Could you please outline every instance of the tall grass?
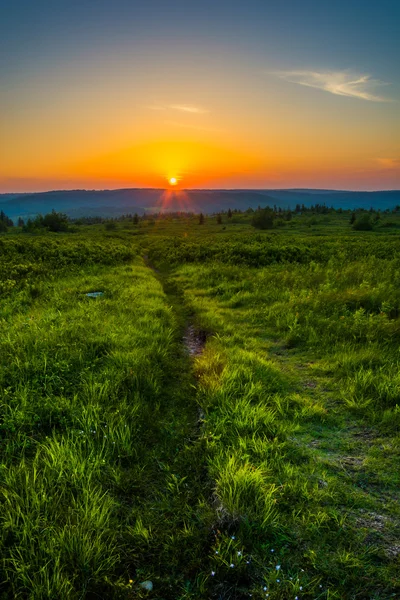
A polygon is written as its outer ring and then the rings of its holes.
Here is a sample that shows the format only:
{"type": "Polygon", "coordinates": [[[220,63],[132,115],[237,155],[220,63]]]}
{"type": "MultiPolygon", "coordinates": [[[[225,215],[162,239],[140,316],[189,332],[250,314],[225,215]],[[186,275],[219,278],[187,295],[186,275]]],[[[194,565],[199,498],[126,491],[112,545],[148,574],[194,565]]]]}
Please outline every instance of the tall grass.
{"type": "MultiPolygon", "coordinates": [[[[168,548],[179,545],[179,556],[185,555],[181,540],[197,539],[204,545],[205,532],[191,529],[191,522],[200,502],[199,484],[193,481],[187,491],[183,472],[186,459],[195,466],[196,449],[189,447],[187,459],[184,450],[196,419],[195,405],[190,403],[190,373],[180,381],[180,389],[176,389],[177,371],[187,360],[180,346],[180,325],[167,302],[161,286],[150,271],[139,262],[131,266],[86,268],[83,274],[59,278],[56,282],[41,279],[43,294],[28,301],[25,294],[18,294],[19,310],[10,316],[4,311],[3,324],[5,333],[0,342],[3,367],[1,372],[0,427],[3,462],[0,473],[0,509],[3,583],[5,597],[55,598],[78,598],[95,595],[117,597],[140,593],[141,576],[181,580],[185,569],[171,566],[168,548]],[[105,294],[95,299],[85,296],[90,291],[101,291],[105,294]]],[[[196,479],[196,467],[190,476],[196,479]]]]}
{"type": "MultiPolygon", "coordinates": [[[[208,454],[209,472],[214,482],[214,504],[217,526],[221,534],[238,541],[242,554],[251,558],[245,569],[251,584],[239,569],[236,578],[219,567],[219,578],[213,577],[215,594],[230,587],[237,594],[251,593],[258,598],[265,586],[273,598],[307,597],[354,598],[366,588],[378,598],[389,598],[400,585],[393,562],[379,553],[376,546],[365,547],[366,530],[356,526],[354,508],[382,512],[381,500],[371,485],[373,481],[387,494],[394,495],[397,481],[392,468],[398,463],[398,451],[388,460],[380,450],[378,459],[366,458],[365,466],[358,476],[340,470],[341,461],[352,449],[351,432],[376,427],[374,436],[389,436],[389,444],[398,447],[398,297],[396,290],[399,266],[398,259],[379,259],[368,256],[349,262],[341,257],[322,263],[272,265],[261,270],[221,264],[186,266],[177,269],[177,281],[185,290],[185,296],[203,327],[217,334],[208,340],[206,352],[197,360],[196,369],[199,377],[198,400],[205,413],[204,435],[208,454]],[[328,452],[312,449],[308,442],[325,438],[328,452]],[[278,577],[275,567],[281,565],[278,577]],[[356,580],[361,569],[362,579],[356,580]]],[[[391,520],[400,516],[392,503],[391,520]]],[[[223,552],[224,543],[218,543],[218,553],[223,552]]],[[[371,448],[361,445],[366,456],[371,448]]]]}
{"type": "Polygon", "coordinates": [[[396,234],[350,232],[343,216],[327,216],[310,223],[298,216],[278,231],[256,233],[240,215],[223,229],[207,219],[201,227],[196,220],[144,223],[132,230],[118,224],[114,232],[89,227],[69,236],[3,236],[0,243],[1,303],[0,442],[3,460],[0,469],[0,503],[1,593],[3,598],[87,598],[232,599],[236,598],[315,599],[394,598],[400,589],[396,558],[398,544],[399,428],[399,248],[396,234]],[[181,343],[188,320],[205,335],[205,351],[191,360],[181,343]],[[137,257],[139,247],[162,273],[155,273],[137,257]],[[104,292],[96,299],[85,295],[94,291],[104,292]]]}

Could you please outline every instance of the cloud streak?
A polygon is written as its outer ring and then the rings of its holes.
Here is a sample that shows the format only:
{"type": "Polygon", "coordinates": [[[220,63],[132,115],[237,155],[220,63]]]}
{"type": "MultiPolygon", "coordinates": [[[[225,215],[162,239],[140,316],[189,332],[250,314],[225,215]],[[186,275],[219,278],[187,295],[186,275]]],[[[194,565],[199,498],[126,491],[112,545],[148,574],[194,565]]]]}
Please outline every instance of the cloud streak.
{"type": "Polygon", "coordinates": [[[193,114],[204,114],[210,112],[200,107],[189,105],[170,105],[169,108],[176,110],[193,114]]]}
{"type": "Polygon", "coordinates": [[[278,77],[288,82],[323,90],[332,94],[375,102],[387,102],[391,100],[377,93],[377,89],[386,84],[367,75],[359,74],[348,71],[315,71],[299,70],[297,71],[283,71],[275,73],[278,77]]]}
{"type": "Polygon", "coordinates": [[[193,105],[181,104],[174,104],[170,105],[153,105],[148,107],[149,109],[159,111],[174,110],[187,113],[194,114],[205,114],[209,113],[209,111],[201,107],[193,105]]]}

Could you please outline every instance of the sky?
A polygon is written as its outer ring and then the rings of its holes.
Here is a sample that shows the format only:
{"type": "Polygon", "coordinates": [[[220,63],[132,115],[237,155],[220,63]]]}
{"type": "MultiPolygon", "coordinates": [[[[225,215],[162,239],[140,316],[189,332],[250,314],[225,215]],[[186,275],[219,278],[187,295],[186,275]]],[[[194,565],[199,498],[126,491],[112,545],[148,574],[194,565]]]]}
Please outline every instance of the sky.
{"type": "Polygon", "coordinates": [[[0,0],[0,193],[84,188],[95,189],[138,187],[170,188],[172,178],[180,188],[317,188],[367,190],[400,189],[400,2],[396,0],[245,0],[168,0],[34,0],[0,0]]]}

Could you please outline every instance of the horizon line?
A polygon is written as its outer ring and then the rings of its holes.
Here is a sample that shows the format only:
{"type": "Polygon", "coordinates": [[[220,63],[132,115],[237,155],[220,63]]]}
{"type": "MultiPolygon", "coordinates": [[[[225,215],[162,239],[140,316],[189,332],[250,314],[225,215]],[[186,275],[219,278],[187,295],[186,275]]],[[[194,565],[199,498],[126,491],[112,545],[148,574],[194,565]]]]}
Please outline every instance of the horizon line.
{"type": "Polygon", "coordinates": [[[303,192],[309,191],[314,192],[349,193],[366,193],[389,192],[400,192],[400,188],[382,189],[346,189],[328,188],[296,187],[286,188],[288,187],[259,188],[261,187],[253,188],[185,188],[155,187],[118,187],[114,188],[58,188],[46,190],[33,191],[5,192],[0,191],[0,196],[5,195],[25,195],[44,194],[58,192],[88,192],[135,191],[189,192],[200,191],[215,192],[219,191],[230,192],[260,191],[265,192],[272,191],[303,192]]]}

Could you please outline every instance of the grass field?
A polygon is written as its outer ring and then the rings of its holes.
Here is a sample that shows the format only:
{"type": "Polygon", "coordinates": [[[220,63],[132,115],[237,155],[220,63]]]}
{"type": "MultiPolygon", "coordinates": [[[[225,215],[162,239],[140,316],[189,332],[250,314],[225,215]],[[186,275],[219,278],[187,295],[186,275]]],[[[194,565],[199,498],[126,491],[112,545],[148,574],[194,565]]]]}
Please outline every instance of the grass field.
{"type": "Polygon", "coordinates": [[[100,225],[78,227],[70,234],[24,234],[17,231],[0,236],[1,348],[0,444],[1,598],[232,599],[386,599],[400,597],[400,510],[399,506],[400,406],[399,346],[400,334],[400,248],[397,215],[383,216],[373,231],[352,231],[348,214],[299,215],[275,229],[261,232],[249,226],[249,216],[235,215],[218,226],[213,216],[200,225],[197,217],[119,223],[112,231],[100,225]],[[93,299],[85,294],[97,291],[103,294],[93,299]]]}

